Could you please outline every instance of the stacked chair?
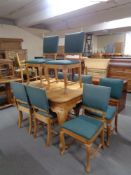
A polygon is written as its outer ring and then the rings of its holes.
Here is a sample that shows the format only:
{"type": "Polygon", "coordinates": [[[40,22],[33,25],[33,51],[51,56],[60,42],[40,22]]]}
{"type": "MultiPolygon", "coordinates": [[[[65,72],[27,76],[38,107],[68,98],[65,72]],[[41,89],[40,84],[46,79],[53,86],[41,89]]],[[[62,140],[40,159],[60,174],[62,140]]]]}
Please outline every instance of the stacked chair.
{"type": "Polygon", "coordinates": [[[44,70],[45,64],[48,60],[56,59],[56,56],[58,48],[58,43],[59,37],[57,36],[51,36],[53,37],[48,37],[44,38],[43,43],[43,50],[45,57],[37,57],[36,59],[34,58],[30,60],[26,61],[26,64],[27,78],[28,85],[30,81],[29,74],[29,68],[33,68],[38,70],[38,72],[40,80],[41,85],[42,87],[42,75],[44,70]],[[55,57],[52,57],[53,56],[55,57]]]}
{"type": "MultiPolygon", "coordinates": [[[[66,60],[66,57],[60,60],[55,60],[46,62],[46,75],[48,83],[48,87],[50,87],[49,75],[48,74],[48,69],[61,69],[63,71],[64,79],[64,85],[65,91],[66,93],[67,83],[67,75],[69,71],[77,67],[78,71],[79,78],[78,79],[81,87],[81,64],[80,59],[82,54],[84,41],[84,32],[80,32],[82,33],[75,33],[68,35],[65,36],[65,43],[64,48],[65,56],[71,54],[79,55],[79,60],[66,60]]],[[[57,79],[57,74],[56,77],[57,79]]]]}
{"type": "Polygon", "coordinates": [[[99,136],[100,136],[101,140],[99,146],[98,145],[99,148],[104,147],[104,129],[105,119],[107,115],[109,98],[110,98],[110,93],[111,89],[108,87],[99,86],[87,84],[84,84],[83,89],[83,100],[82,98],[83,110],[86,111],[92,111],[92,112],[97,114],[98,113],[100,114],[99,117],[95,115],[87,115],[85,114],[78,116],[75,118],[66,122],[61,126],[60,133],[60,148],[61,154],[63,154],[65,150],[66,147],[65,142],[65,135],[67,135],[74,138],[74,139],[78,140],[84,144],[86,148],[87,156],[86,172],[90,172],[90,167],[91,149],[92,145],[99,136]]]}

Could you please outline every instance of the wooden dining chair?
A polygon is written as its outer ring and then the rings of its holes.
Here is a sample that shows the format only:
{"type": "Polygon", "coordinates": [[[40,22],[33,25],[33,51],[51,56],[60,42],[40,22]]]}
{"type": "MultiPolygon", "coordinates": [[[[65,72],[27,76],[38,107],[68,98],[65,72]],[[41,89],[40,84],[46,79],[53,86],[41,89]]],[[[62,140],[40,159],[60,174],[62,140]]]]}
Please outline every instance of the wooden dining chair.
{"type": "Polygon", "coordinates": [[[83,98],[82,96],[83,104],[83,115],[77,116],[75,118],[70,120],[66,122],[61,126],[60,133],[60,148],[61,154],[63,154],[65,150],[66,147],[65,142],[65,137],[63,136],[67,135],[74,138],[74,139],[78,140],[84,144],[86,148],[86,154],[87,158],[86,169],[87,172],[90,172],[90,161],[92,149],[92,145],[100,135],[100,142],[98,146],[98,148],[104,147],[104,123],[108,107],[108,103],[110,96],[110,88],[106,87],[92,85],[88,84],[84,84],[83,87],[83,98]],[[101,114],[101,118],[97,118],[97,119],[93,116],[85,114],[85,110],[90,110],[94,112],[98,112],[101,114]]]}
{"type": "Polygon", "coordinates": [[[25,87],[22,83],[15,82],[11,82],[11,88],[13,92],[14,97],[16,106],[18,111],[18,127],[21,128],[23,117],[23,113],[27,113],[29,116],[29,132],[31,135],[32,131],[32,127],[33,117],[33,113],[28,97],[26,92],[25,87]]]}
{"type": "Polygon", "coordinates": [[[46,36],[45,38],[44,36],[43,43],[43,57],[45,58],[56,59],[57,55],[58,48],[59,36],[46,36]]]}
{"type": "MultiPolygon", "coordinates": [[[[122,96],[123,87],[124,85],[124,81],[121,79],[105,78],[101,78],[100,81],[100,85],[108,87],[112,88],[111,89],[110,101],[109,103],[114,106],[116,106],[117,112],[115,118],[115,130],[117,133],[118,129],[118,114],[119,110],[120,100],[122,96]]],[[[112,121],[107,121],[107,125],[109,126],[111,122],[112,121]]]]}
{"type": "MultiPolygon", "coordinates": [[[[50,87],[50,84],[48,71],[49,69],[53,69],[57,70],[61,69],[64,75],[64,81],[65,93],[66,91],[68,82],[67,75],[70,71],[70,73],[74,72],[71,70],[77,69],[78,74],[79,76],[78,80],[80,84],[80,88],[81,86],[81,58],[83,49],[84,39],[84,32],[80,32],[78,33],[74,33],[67,35],[65,35],[64,55],[65,55],[61,60],[55,60],[46,62],[46,75],[48,83],[48,87],[50,87]],[[77,55],[79,56],[78,59],[72,58],[74,59],[68,59],[67,60],[66,55],[69,55],[69,54],[73,55],[77,55]]],[[[55,77],[57,81],[57,71],[55,71],[55,77]]]]}
{"type": "Polygon", "coordinates": [[[56,113],[52,112],[49,106],[48,100],[45,90],[42,89],[29,86],[26,86],[26,90],[31,104],[33,109],[34,119],[34,137],[35,139],[37,135],[38,123],[39,122],[43,122],[41,123],[47,124],[47,140],[46,142],[48,146],[51,144],[52,132],[51,128],[52,124],[56,121],[57,117],[56,113]]]}

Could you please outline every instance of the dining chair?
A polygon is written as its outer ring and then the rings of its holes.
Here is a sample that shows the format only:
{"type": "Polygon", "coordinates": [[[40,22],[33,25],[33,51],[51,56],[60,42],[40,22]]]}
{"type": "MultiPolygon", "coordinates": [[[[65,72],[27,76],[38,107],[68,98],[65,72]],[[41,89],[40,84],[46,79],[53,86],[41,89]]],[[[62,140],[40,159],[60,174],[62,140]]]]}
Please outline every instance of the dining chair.
{"type": "MultiPolygon", "coordinates": [[[[123,87],[124,85],[124,81],[121,79],[106,78],[102,78],[101,77],[100,82],[99,84],[103,86],[109,87],[111,88],[111,92],[110,99],[111,97],[110,102],[110,104],[116,106],[117,112],[115,118],[115,130],[117,133],[118,129],[118,111],[120,103],[120,100],[122,96],[123,87]]],[[[110,122],[112,121],[108,121],[107,124],[110,125],[110,122]]]]}
{"type": "Polygon", "coordinates": [[[38,123],[39,122],[43,122],[41,123],[47,124],[47,140],[46,142],[48,146],[51,144],[52,132],[51,128],[53,123],[56,121],[57,117],[56,113],[52,112],[49,106],[49,104],[47,96],[45,90],[39,88],[28,86],[26,86],[26,90],[31,104],[33,109],[34,119],[34,137],[35,139],[37,135],[38,123]]]}
{"type": "Polygon", "coordinates": [[[89,84],[84,84],[83,87],[83,95],[82,99],[83,103],[83,114],[75,117],[75,118],[65,122],[61,127],[60,132],[60,150],[61,154],[63,154],[65,150],[66,147],[65,142],[65,135],[72,137],[77,140],[78,140],[84,144],[86,148],[86,154],[87,158],[86,169],[87,172],[90,172],[90,161],[92,149],[92,146],[93,144],[100,135],[100,142],[96,150],[98,150],[98,148],[104,147],[104,123],[108,107],[108,103],[110,95],[110,88],[107,87],[97,86],[89,84]],[[98,112],[101,114],[101,118],[95,118],[94,116],[88,115],[85,112],[85,110],[91,110],[94,112],[98,112]]]}
{"type": "MultiPolygon", "coordinates": [[[[69,70],[77,69],[78,70],[78,74],[79,76],[78,80],[80,84],[80,88],[81,86],[81,58],[83,49],[84,39],[84,32],[80,32],[78,33],[74,33],[67,35],[65,35],[64,55],[65,55],[61,60],[55,60],[46,62],[46,75],[48,83],[48,88],[50,85],[50,83],[48,73],[48,69],[53,69],[57,70],[61,69],[63,71],[64,77],[64,85],[65,91],[66,93],[68,78],[67,80],[67,75],[70,71],[71,73],[73,72],[69,70]],[[78,59],[74,58],[73,59],[65,58],[67,57],[65,56],[70,54],[73,55],[77,55],[79,56],[78,59]]],[[[56,71],[55,74],[56,80],[58,76],[56,71]]]]}
{"type": "Polygon", "coordinates": [[[11,82],[10,85],[11,85],[11,89],[12,89],[15,101],[16,106],[18,111],[18,127],[21,128],[22,124],[23,117],[23,113],[27,113],[29,116],[29,131],[30,135],[32,132],[32,128],[33,116],[33,112],[31,107],[30,104],[25,88],[25,86],[21,83],[15,82],[11,82]]]}
{"type": "Polygon", "coordinates": [[[58,48],[59,36],[46,36],[48,37],[44,37],[43,42],[43,54],[44,56],[42,57],[47,58],[49,58],[52,59],[50,58],[54,59],[52,58],[56,59],[57,55],[58,48]]]}
{"type": "MultiPolygon", "coordinates": [[[[38,71],[38,75],[36,76],[40,79],[40,83],[42,87],[42,81],[45,67],[45,63],[50,60],[55,59],[56,59],[57,52],[58,48],[58,44],[59,38],[58,36],[52,36],[48,37],[45,37],[43,40],[43,55],[44,53],[43,57],[36,57],[32,59],[26,61],[26,65],[27,81],[29,85],[30,79],[29,74],[29,70],[30,68],[35,69],[38,71]]],[[[55,69],[55,73],[56,75],[56,71],[55,69]]]]}

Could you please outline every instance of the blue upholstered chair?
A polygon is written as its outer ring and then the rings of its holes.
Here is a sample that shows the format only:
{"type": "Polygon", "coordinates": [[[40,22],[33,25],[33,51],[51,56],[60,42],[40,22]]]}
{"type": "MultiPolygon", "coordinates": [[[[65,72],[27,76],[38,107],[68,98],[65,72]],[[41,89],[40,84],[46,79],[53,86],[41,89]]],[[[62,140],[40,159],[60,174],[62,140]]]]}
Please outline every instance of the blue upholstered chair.
{"type": "MultiPolygon", "coordinates": [[[[40,79],[41,87],[42,85],[42,75],[44,68],[44,66],[47,60],[48,61],[53,59],[57,59],[56,58],[58,47],[58,43],[59,37],[57,36],[53,36],[51,37],[45,37],[43,40],[43,48],[44,56],[42,57],[37,57],[39,58],[36,57],[32,59],[26,61],[26,68],[27,76],[27,80],[28,84],[30,82],[29,71],[30,68],[35,69],[39,70],[38,71],[38,74],[40,79]]],[[[37,71],[35,71],[36,73],[36,80],[37,78],[37,71]]]]}
{"type": "Polygon", "coordinates": [[[32,109],[30,105],[28,97],[26,92],[25,87],[23,84],[15,82],[11,82],[11,88],[13,92],[13,94],[15,98],[16,108],[17,106],[18,112],[18,127],[21,128],[23,116],[23,112],[29,114],[29,132],[31,135],[32,129],[32,122],[33,118],[32,113],[32,109]]]}
{"type": "MultiPolygon", "coordinates": [[[[73,54],[74,55],[78,54],[79,56],[78,60],[74,59],[73,61],[73,59],[67,60],[67,58],[66,57],[62,58],[60,59],[62,60],[58,60],[48,61],[46,64],[46,72],[48,84],[50,87],[50,84],[48,76],[48,69],[52,68],[57,69],[61,69],[64,73],[65,74],[64,79],[65,90],[66,92],[67,82],[67,76],[66,76],[69,71],[70,70],[78,68],[78,72],[81,76],[81,62],[79,61],[82,55],[84,40],[84,32],[79,32],[81,33],[73,33],[65,36],[65,40],[64,51],[65,55],[73,54]]],[[[81,80],[79,77],[79,81],[81,87],[81,80]]],[[[57,72],[55,76],[56,78],[57,80],[57,72]]]]}
{"type": "Polygon", "coordinates": [[[44,37],[43,42],[43,54],[46,55],[44,56],[48,58],[48,55],[54,55],[55,60],[56,59],[57,51],[58,51],[58,47],[59,37],[57,36],[50,36],[48,37],[44,37]]]}
{"type": "Polygon", "coordinates": [[[117,133],[118,117],[118,109],[120,102],[120,100],[122,96],[123,87],[124,85],[124,81],[121,79],[105,78],[101,78],[100,81],[100,85],[104,86],[109,87],[111,88],[111,92],[110,99],[111,97],[110,102],[110,104],[116,106],[117,108],[117,113],[115,119],[115,130],[117,133]]]}
{"type": "Polygon", "coordinates": [[[83,110],[90,110],[94,112],[98,112],[101,114],[100,118],[97,118],[96,120],[95,116],[85,114],[81,115],[64,123],[61,127],[60,132],[60,148],[61,154],[63,154],[65,149],[65,140],[64,136],[65,134],[70,136],[80,141],[86,146],[87,158],[86,171],[89,172],[90,172],[90,165],[89,161],[91,156],[91,149],[92,145],[98,137],[99,136],[101,136],[101,141],[98,147],[104,147],[104,123],[106,116],[106,115],[108,108],[108,103],[110,96],[110,88],[106,87],[92,85],[88,84],[84,84],[83,87],[83,110]]]}
{"type": "Polygon", "coordinates": [[[38,121],[42,122],[43,123],[47,124],[47,145],[50,145],[51,144],[51,140],[52,134],[51,127],[52,123],[56,120],[56,113],[52,112],[49,107],[48,98],[47,98],[45,90],[29,86],[26,86],[26,90],[31,104],[33,109],[34,119],[34,136],[36,139],[37,133],[38,121]]]}
{"type": "Polygon", "coordinates": [[[65,35],[65,40],[64,53],[67,54],[82,54],[83,50],[84,41],[85,33],[83,32],[79,32],[81,33],[74,33],[65,35]]]}

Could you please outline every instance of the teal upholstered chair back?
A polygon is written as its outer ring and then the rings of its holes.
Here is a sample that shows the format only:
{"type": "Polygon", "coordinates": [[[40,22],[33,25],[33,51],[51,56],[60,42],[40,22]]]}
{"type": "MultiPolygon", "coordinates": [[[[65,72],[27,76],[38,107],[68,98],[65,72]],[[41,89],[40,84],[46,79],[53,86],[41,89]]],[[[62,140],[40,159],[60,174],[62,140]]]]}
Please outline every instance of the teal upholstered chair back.
{"type": "MultiPolygon", "coordinates": [[[[92,84],[92,76],[88,75],[81,75],[82,84],[83,83],[92,84]]],[[[79,78],[78,74],[74,74],[73,81],[78,81],[78,76],[79,78]]]]}
{"type": "Polygon", "coordinates": [[[45,111],[49,112],[49,109],[48,98],[47,98],[45,90],[34,87],[29,86],[25,86],[26,88],[27,93],[30,101],[31,105],[36,107],[37,108],[41,109],[45,111]]]}
{"type": "Polygon", "coordinates": [[[122,95],[123,85],[124,85],[124,81],[120,79],[106,78],[101,78],[100,81],[100,85],[110,87],[111,89],[111,98],[120,99],[122,95]]]}
{"type": "Polygon", "coordinates": [[[43,41],[43,53],[57,53],[58,47],[58,43],[59,37],[57,36],[53,36],[51,37],[45,37],[43,41]]]}
{"type": "Polygon", "coordinates": [[[13,92],[14,97],[19,100],[26,103],[29,103],[29,101],[26,91],[25,87],[22,83],[12,82],[10,83],[11,87],[11,88],[13,92]]]}
{"type": "Polygon", "coordinates": [[[107,87],[100,86],[98,85],[84,84],[83,87],[83,105],[88,107],[92,108],[106,112],[107,111],[108,103],[110,96],[111,88],[107,87]]]}
{"type": "Polygon", "coordinates": [[[67,53],[82,53],[83,51],[84,37],[84,32],[80,32],[82,33],[76,33],[65,35],[65,43],[64,52],[67,53]]]}

